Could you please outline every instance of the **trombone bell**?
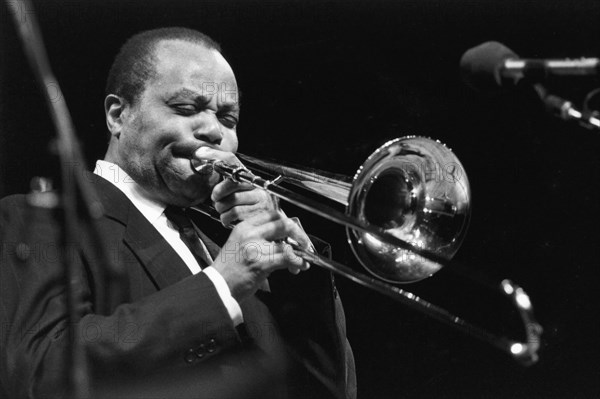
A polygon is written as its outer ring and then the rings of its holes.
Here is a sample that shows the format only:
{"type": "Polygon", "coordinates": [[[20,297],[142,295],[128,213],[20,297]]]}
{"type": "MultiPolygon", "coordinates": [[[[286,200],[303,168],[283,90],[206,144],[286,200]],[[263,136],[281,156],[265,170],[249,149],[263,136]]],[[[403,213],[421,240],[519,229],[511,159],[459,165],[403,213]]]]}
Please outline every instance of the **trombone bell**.
{"type": "MultiPolygon", "coordinates": [[[[465,236],[470,216],[470,187],[463,166],[451,150],[441,143],[424,137],[409,136],[387,142],[373,153],[356,172],[348,198],[347,214],[365,223],[379,227],[387,233],[441,258],[450,260],[458,250],[465,236]]],[[[430,276],[442,268],[441,264],[413,252],[380,240],[372,235],[347,228],[348,239],[355,255],[366,269],[376,276],[388,282],[401,283],[413,282],[430,276]]]]}

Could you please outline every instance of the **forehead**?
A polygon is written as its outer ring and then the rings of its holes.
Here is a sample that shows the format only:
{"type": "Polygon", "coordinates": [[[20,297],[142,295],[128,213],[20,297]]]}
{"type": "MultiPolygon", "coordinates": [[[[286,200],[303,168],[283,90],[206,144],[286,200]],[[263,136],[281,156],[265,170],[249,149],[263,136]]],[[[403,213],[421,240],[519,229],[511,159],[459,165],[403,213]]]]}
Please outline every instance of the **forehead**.
{"type": "Polygon", "coordinates": [[[237,86],[234,73],[230,66],[221,54],[216,49],[209,49],[202,45],[179,40],[167,40],[159,42],[156,46],[154,54],[156,76],[150,84],[163,91],[169,91],[176,90],[182,87],[199,91],[211,91],[224,89],[228,91],[237,90],[237,86]]]}

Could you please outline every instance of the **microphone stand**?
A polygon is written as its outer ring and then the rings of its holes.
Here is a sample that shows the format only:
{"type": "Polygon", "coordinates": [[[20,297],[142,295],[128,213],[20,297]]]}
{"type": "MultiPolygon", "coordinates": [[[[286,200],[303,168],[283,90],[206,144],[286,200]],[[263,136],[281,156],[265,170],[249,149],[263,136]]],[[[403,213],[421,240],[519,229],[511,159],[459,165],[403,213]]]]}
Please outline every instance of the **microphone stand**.
{"type": "Polygon", "coordinates": [[[76,293],[78,289],[79,279],[73,255],[68,253],[68,245],[77,243],[82,235],[86,236],[90,241],[96,257],[100,260],[103,267],[100,273],[101,285],[105,287],[103,292],[98,292],[98,300],[95,304],[96,311],[101,314],[106,314],[123,300],[126,282],[122,268],[108,256],[107,246],[100,234],[97,223],[103,212],[102,206],[93,188],[86,179],[85,163],[75,133],[72,121],[65,101],[61,95],[56,96],[56,90],[60,88],[52,72],[36,17],[30,0],[10,1],[6,1],[10,10],[27,57],[46,100],[57,135],[57,149],[61,171],[61,188],[59,204],[62,208],[63,226],[59,254],[59,259],[64,263],[64,282],[66,286],[69,333],[69,366],[68,385],[70,397],[87,398],[91,397],[87,359],[84,347],[79,338],[78,324],[81,318],[78,308],[76,293]]]}
{"type": "Polygon", "coordinates": [[[565,121],[575,121],[587,129],[600,131],[600,119],[592,112],[586,112],[578,110],[571,102],[548,92],[546,88],[540,84],[534,84],[533,87],[540,99],[544,104],[547,111],[559,118],[565,121]]]}

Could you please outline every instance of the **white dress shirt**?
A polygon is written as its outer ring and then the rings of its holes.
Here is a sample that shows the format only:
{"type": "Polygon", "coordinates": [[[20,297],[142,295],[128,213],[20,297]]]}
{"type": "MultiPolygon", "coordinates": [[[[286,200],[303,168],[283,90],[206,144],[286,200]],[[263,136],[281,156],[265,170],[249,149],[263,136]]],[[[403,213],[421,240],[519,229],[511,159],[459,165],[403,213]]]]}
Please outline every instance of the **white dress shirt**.
{"type": "MultiPolygon", "coordinates": [[[[171,223],[164,213],[166,205],[151,199],[147,192],[121,169],[118,165],[98,159],[94,173],[110,182],[123,192],[133,204],[171,246],[187,266],[193,274],[204,272],[214,285],[230,316],[235,326],[243,323],[243,317],[241,309],[238,303],[232,296],[229,288],[225,280],[217,270],[211,266],[202,269],[186,244],[181,240],[178,228],[171,223]]],[[[210,256],[203,242],[199,240],[206,254],[210,256]]]]}

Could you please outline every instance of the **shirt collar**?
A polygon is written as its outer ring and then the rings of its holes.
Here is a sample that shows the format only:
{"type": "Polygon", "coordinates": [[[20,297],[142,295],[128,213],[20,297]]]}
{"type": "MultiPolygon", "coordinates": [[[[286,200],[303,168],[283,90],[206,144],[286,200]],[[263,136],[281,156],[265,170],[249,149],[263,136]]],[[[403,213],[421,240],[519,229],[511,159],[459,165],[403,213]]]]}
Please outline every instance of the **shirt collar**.
{"type": "Polygon", "coordinates": [[[114,185],[125,194],[134,205],[144,216],[149,221],[153,224],[158,221],[165,209],[166,205],[151,198],[147,191],[143,188],[123,171],[118,165],[104,160],[97,160],[94,173],[108,181],[114,185]]]}

